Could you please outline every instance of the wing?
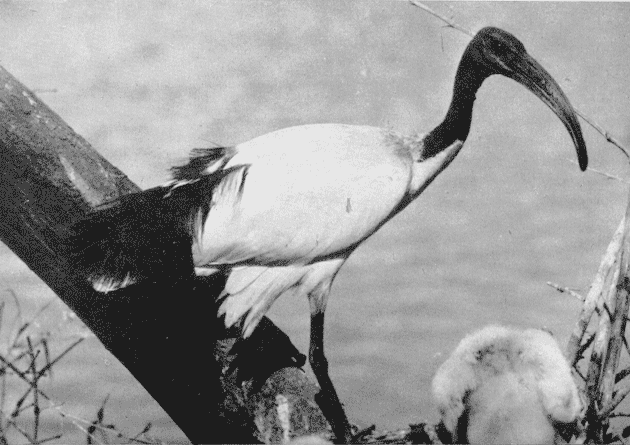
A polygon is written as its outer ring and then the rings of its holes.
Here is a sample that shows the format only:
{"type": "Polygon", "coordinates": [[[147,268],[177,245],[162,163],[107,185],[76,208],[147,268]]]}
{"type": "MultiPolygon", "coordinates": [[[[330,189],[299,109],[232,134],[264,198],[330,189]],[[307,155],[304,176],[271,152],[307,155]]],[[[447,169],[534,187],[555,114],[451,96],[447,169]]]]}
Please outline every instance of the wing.
{"type": "Polygon", "coordinates": [[[347,254],[375,231],[399,210],[408,190],[411,172],[410,159],[399,155],[394,149],[388,151],[385,145],[385,131],[378,128],[335,125],[316,125],[290,128],[269,134],[236,147],[237,152],[224,167],[247,165],[247,171],[238,177],[226,178],[213,194],[213,203],[193,246],[193,255],[196,266],[237,265],[273,265],[306,264],[314,260],[347,254]]]}

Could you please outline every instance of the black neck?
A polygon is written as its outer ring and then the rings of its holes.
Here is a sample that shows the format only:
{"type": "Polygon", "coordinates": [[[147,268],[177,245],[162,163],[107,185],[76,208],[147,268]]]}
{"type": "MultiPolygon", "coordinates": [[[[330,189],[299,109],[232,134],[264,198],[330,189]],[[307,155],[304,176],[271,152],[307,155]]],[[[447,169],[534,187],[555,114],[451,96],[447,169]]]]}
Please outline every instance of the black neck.
{"type": "Polygon", "coordinates": [[[433,157],[456,141],[456,140],[465,141],[469,133],[472,117],[472,112],[476,93],[482,83],[489,74],[479,64],[475,63],[474,58],[470,52],[466,51],[460,62],[455,78],[453,96],[450,106],[442,123],[430,132],[424,140],[423,159],[433,157]]]}

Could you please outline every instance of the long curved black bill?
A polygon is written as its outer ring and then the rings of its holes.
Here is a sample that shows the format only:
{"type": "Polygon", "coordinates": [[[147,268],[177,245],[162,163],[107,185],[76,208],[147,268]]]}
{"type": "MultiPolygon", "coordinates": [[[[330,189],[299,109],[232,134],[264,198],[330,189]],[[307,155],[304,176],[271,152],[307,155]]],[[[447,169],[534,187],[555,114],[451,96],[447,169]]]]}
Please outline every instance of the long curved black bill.
{"type": "Polygon", "coordinates": [[[514,60],[506,67],[508,70],[507,76],[515,80],[526,87],[542,100],[559,118],[564,124],[570,134],[576,148],[579,165],[582,171],[586,170],[588,163],[588,157],[586,147],[578,120],[575,112],[568,99],[560,87],[550,74],[534,59],[526,53],[514,60]]]}

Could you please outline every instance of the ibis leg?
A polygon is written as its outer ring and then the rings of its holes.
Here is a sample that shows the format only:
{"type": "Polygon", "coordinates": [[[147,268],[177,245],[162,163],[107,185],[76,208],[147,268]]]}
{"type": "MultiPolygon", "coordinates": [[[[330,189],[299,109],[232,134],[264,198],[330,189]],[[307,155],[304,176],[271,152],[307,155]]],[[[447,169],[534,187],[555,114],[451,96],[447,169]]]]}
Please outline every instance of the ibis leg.
{"type": "Polygon", "coordinates": [[[352,443],[352,431],[348,420],[328,373],[328,363],[324,353],[323,345],[324,323],[324,315],[323,311],[319,311],[311,315],[310,347],[309,348],[309,361],[312,369],[319,383],[320,390],[315,399],[324,415],[330,424],[333,431],[338,441],[345,443],[352,443]]]}

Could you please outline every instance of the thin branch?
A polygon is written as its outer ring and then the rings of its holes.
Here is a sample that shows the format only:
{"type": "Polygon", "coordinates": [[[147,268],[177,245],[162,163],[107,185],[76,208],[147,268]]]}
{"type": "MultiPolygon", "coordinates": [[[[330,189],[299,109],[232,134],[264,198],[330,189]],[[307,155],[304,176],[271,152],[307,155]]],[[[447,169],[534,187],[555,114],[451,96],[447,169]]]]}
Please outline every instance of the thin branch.
{"type": "Polygon", "coordinates": [[[582,344],[580,346],[578,350],[578,354],[577,355],[578,359],[581,358],[584,353],[592,343],[594,341],[595,337],[595,333],[590,333],[587,337],[586,341],[582,344]]]}
{"type": "Polygon", "coordinates": [[[410,3],[415,6],[420,8],[443,21],[448,25],[448,27],[456,29],[472,37],[474,36],[474,33],[467,29],[461,26],[452,20],[445,17],[436,12],[424,4],[416,0],[409,0],[410,3]]]}
{"type": "Polygon", "coordinates": [[[610,133],[594,121],[577,108],[573,107],[575,112],[587,123],[597,131],[610,143],[614,145],[621,150],[624,155],[630,160],[630,155],[628,149],[623,146],[618,140],[610,135],[610,133]]]}
{"type": "MultiPolygon", "coordinates": [[[[587,170],[605,177],[608,179],[611,179],[616,180],[622,182],[626,184],[630,184],[630,181],[626,180],[622,178],[591,167],[587,167],[587,170]]],[[[579,165],[575,160],[571,159],[565,159],[569,162],[574,164],[579,165]]]]}
{"type": "Polygon", "coordinates": [[[64,434],[56,434],[58,435],[51,436],[43,439],[39,439],[36,443],[38,444],[42,444],[47,442],[60,439],[63,435],[64,434]]]}
{"type": "Polygon", "coordinates": [[[73,349],[86,339],[84,338],[79,338],[65,349],[64,351],[51,361],[47,363],[44,367],[39,370],[38,374],[38,378],[44,375],[45,372],[52,368],[52,366],[56,363],[61,359],[73,349]]]}
{"type": "Polygon", "coordinates": [[[33,435],[34,441],[38,443],[38,437],[40,418],[40,411],[39,402],[38,387],[39,375],[36,368],[37,357],[38,353],[33,350],[33,346],[29,336],[27,336],[28,351],[30,358],[30,371],[32,376],[33,390],[33,412],[34,416],[33,435]]]}
{"type": "Polygon", "coordinates": [[[12,427],[16,429],[19,433],[27,439],[30,444],[31,442],[31,444],[35,442],[31,436],[24,430],[13,420],[11,420],[10,423],[12,427]]]}
{"type": "Polygon", "coordinates": [[[575,372],[580,379],[584,382],[588,381],[587,380],[586,376],[581,373],[577,367],[573,367],[573,372],[575,372]]]}
{"type": "MultiPolygon", "coordinates": [[[[9,368],[18,376],[32,388],[34,389],[33,384],[27,376],[10,362],[8,362],[5,358],[0,355],[0,361],[4,364],[9,368]]],[[[38,393],[45,398],[48,399],[48,397],[45,393],[40,390],[42,389],[37,389],[38,393]]]]}
{"type": "Polygon", "coordinates": [[[613,268],[617,260],[617,254],[621,248],[624,225],[624,220],[622,220],[619,225],[601,261],[598,271],[584,302],[579,319],[569,340],[567,347],[567,358],[572,365],[576,364],[581,343],[592,315],[596,310],[602,294],[608,286],[605,285],[611,278],[616,282],[614,275],[613,268]]]}
{"type": "Polygon", "coordinates": [[[555,289],[561,293],[566,293],[576,298],[580,301],[584,302],[585,298],[585,297],[569,288],[561,286],[555,283],[549,282],[545,283],[551,287],[555,289]]]}

